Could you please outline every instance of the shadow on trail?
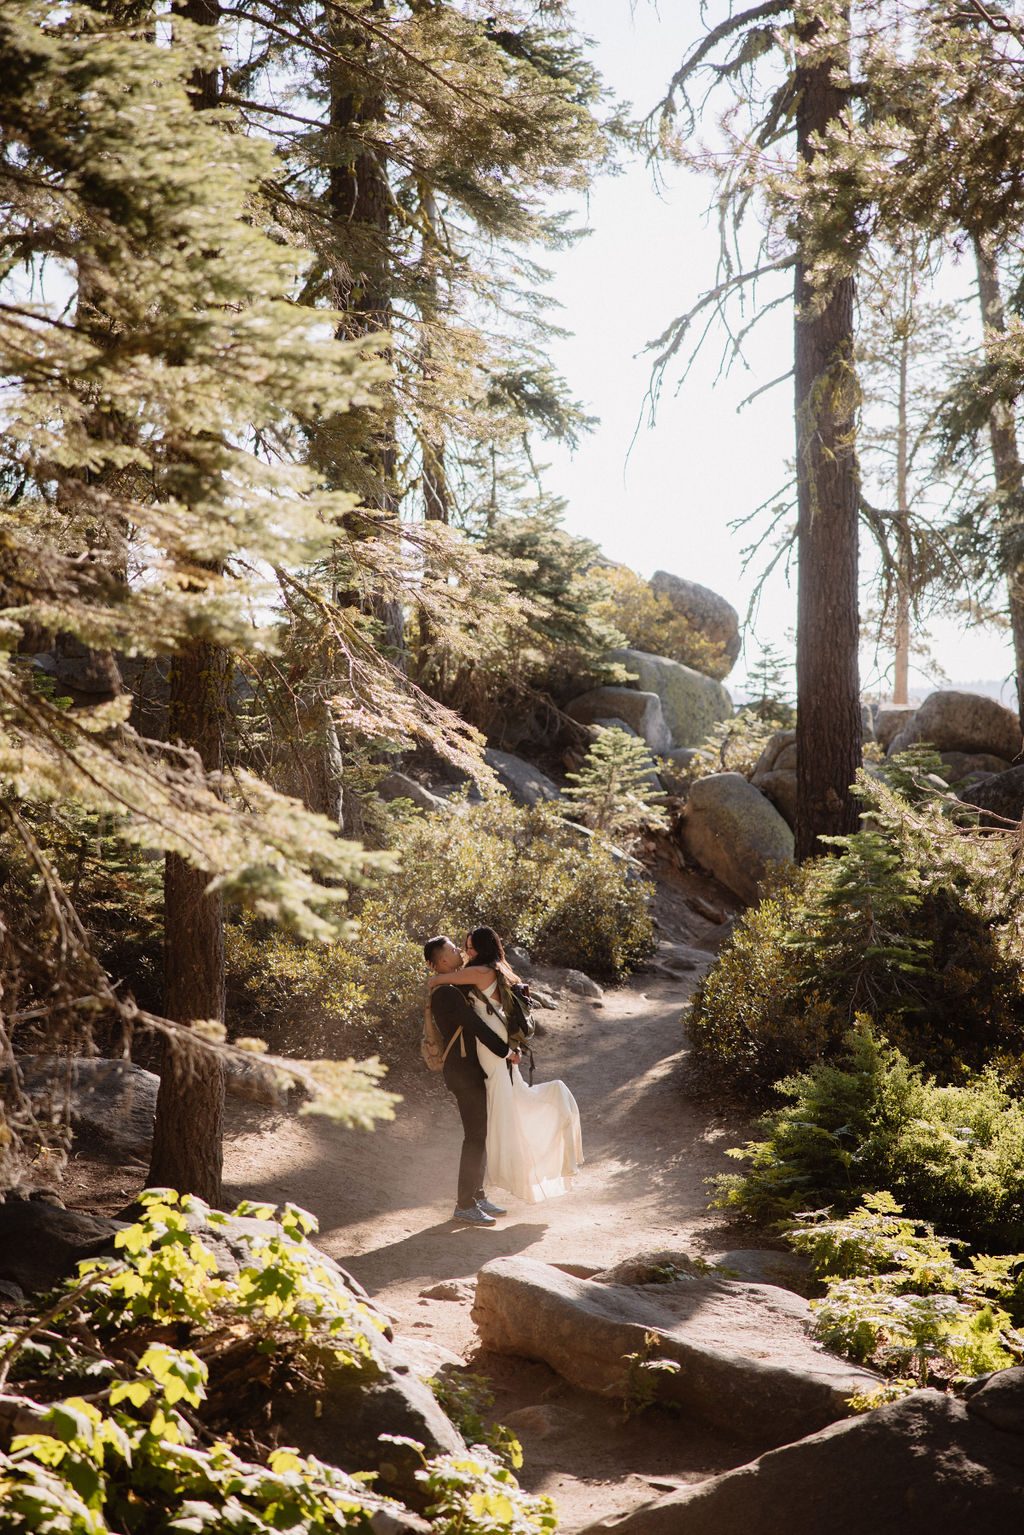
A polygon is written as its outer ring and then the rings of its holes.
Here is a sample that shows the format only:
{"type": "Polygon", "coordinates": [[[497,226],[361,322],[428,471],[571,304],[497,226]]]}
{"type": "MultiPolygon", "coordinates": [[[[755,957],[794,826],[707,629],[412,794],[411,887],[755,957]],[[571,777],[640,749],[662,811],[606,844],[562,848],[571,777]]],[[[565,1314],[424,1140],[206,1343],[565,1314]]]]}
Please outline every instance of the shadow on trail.
{"type": "Polygon", "coordinates": [[[542,1239],[547,1230],[546,1223],[517,1223],[480,1230],[445,1221],[411,1232],[401,1240],[351,1256],[338,1251],[330,1231],[322,1232],[319,1241],[371,1294],[386,1285],[422,1279],[426,1284],[474,1273],[490,1259],[522,1253],[542,1239]]]}

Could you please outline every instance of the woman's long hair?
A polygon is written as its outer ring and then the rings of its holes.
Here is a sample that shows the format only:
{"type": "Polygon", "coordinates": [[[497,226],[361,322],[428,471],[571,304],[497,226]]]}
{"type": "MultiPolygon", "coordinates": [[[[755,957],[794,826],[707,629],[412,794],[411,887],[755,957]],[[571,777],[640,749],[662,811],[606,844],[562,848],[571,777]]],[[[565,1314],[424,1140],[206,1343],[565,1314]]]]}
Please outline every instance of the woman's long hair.
{"type": "Polygon", "coordinates": [[[468,936],[476,955],[475,962],[489,967],[501,974],[509,981],[515,983],[518,978],[506,959],[501,939],[492,927],[484,925],[471,930],[468,936]]]}

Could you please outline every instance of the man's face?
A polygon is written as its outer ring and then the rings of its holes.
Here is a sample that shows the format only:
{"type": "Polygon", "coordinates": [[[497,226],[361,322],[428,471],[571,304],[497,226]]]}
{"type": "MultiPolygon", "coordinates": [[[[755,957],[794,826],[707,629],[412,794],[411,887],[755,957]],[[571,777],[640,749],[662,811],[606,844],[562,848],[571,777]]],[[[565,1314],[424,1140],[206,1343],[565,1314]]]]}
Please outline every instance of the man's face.
{"type": "Polygon", "coordinates": [[[452,941],[446,939],[444,945],[437,948],[433,953],[431,959],[431,967],[435,973],[441,974],[450,973],[462,968],[462,958],[452,941]]]}

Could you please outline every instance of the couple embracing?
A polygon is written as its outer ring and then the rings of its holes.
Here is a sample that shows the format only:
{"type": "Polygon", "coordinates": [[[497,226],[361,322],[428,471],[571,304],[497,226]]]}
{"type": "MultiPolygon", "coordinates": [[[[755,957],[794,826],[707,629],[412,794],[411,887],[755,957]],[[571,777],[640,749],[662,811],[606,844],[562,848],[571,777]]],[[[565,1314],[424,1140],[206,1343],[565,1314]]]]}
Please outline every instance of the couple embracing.
{"type": "Polygon", "coordinates": [[[518,979],[506,960],[500,938],[491,927],[480,926],[467,936],[464,956],[446,936],[433,937],[424,946],[425,959],[434,973],[430,979],[430,1008],[445,1045],[443,1076],[458,1105],[464,1131],[454,1220],[467,1224],[490,1227],[505,1210],[485,1197],[484,1177],[530,1204],[565,1192],[583,1159],[578,1108],[566,1085],[559,1081],[528,1085],[519,1073],[520,1052],[511,1048],[498,997],[498,976],[513,985],[518,979]]]}

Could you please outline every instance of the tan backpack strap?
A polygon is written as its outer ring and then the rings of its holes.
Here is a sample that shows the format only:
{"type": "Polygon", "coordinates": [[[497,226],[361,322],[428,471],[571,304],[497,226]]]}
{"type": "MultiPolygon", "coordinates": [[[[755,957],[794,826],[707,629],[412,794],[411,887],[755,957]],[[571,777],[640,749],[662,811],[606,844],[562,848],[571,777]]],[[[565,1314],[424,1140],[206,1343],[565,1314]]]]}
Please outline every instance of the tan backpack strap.
{"type": "Polygon", "coordinates": [[[461,1024],[448,1043],[442,1055],[442,1067],[445,1062],[450,1051],[457,1040],[460,1040],[460,1053],[464,1059],[466,1055],[465,1042],[463,1036],[463,1027],[461,1024]]]}

